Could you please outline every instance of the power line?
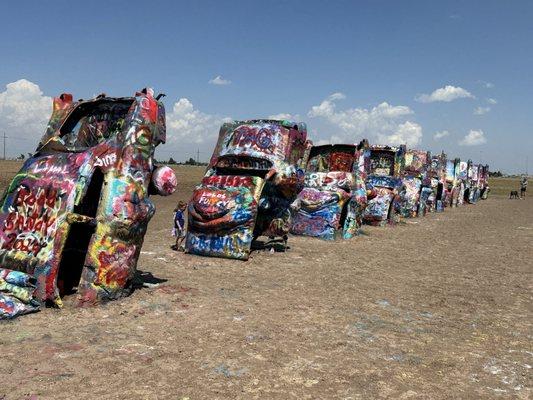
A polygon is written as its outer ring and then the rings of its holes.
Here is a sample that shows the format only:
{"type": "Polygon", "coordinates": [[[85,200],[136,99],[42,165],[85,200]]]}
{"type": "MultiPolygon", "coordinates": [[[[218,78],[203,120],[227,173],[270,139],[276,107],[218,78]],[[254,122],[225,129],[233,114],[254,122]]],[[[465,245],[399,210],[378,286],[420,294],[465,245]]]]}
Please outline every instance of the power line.
{"type": "Polygon", "coordinates": [[[22,138],[10,137],[6,135],[5,131],[4,131],[2,136],[3,140],[3,158],[1,159],[5,160],[6,158],[6,139],[24,141],[28,140],[24,138],[22,138]]]}

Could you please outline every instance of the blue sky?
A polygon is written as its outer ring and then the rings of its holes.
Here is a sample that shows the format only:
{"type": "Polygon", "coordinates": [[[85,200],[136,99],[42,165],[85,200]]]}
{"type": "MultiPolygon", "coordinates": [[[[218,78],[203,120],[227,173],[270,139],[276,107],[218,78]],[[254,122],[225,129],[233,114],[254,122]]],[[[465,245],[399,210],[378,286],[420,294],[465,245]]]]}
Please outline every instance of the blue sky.
{"type": "Polygon", "coordinates": [[[533,171],[533,1],[471,1],[331,1],[251,1],[139,2],[135,1],[4,2],[0,7],[0,14],[9,17],[2,22],[0,77],[0,129],[13,139],[8,139],[8,156],[32,150],[43,131],[43,125],[50,112],[49,97],[68,91],[78,98],[88,98],[103,91],[112,96],[126,96],[147,85],[164,92],[169,124],[169,140],[157,156],[184,159],[194,155],[198,147],[204,160],[210,156],[219,124],[226,118],[252,118],[286,114],[308,123],[309,135],[315,142],[334,141],[354,142],[366,136],[372,141],[407,141],[413,146],[490,163],[492,168],[514,173],[524,171],[527,153],[533,171]],[[208,83],[219,75],[218,84],[208,83]]]}

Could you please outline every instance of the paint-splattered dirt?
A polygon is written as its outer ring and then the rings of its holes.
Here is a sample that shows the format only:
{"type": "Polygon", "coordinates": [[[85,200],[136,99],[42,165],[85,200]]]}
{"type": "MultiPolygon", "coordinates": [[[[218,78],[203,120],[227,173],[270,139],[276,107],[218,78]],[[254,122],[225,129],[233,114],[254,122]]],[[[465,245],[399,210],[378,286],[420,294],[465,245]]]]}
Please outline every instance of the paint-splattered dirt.
{"type": "Polygon", "coordinates": [[[376,398],[443,399],[514,398],[525,399],[531,396],[533,359],[532,300],[533,245],[533,197],[523,201],[494,196],[487,201],[414,220],[394,228],[365,228],[366,235],[347,242],[333,243],[291,236],[289,253],[256,252],[249,262],[202,258],[170,251],[171,210],[178,199],[187,199],[203,171],[197,168],[179,168],[180,191],[170,198],[154,198],[159,209],[151,224],[138,267],[155,286],[136,291],[131,297],[94,309],[49,309],[0,325],[0,399],[312,399],[363,399],[376,398]]]}

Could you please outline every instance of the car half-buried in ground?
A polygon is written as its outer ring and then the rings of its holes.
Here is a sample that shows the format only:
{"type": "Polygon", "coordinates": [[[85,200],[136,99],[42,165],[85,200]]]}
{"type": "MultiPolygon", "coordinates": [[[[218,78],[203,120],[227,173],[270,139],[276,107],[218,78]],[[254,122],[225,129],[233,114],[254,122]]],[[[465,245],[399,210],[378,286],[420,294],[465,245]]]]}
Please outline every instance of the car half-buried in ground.
{"type": "Polygon", "coordinates": [[[266,120],[247,120],[222,124],[220,131],[218,141],[204,177],[194,192],[188,208],[188,227],[186,239],[186,251],[195,254],[248,260],[251,249],[252,241],[260,236],[267,236],[271,238],[282,237],[285,246],[293,215],[291,204],[303,187],[304,181],[303,165],[306,152],[310,144],[307,140],[306,124],[288,121],[266,120]]]}
{"type": "Polygon", "coordinates": [[[461,182],[459,178],[460,161],[459,157],[454,159],[448,159],[446,162],[445,177],[446,183],[445,187],[444,204],[445,206],[456,207],[459,202],[459,197],[461,193],[461,182]]]}
{"type": "Polygon", "coordinates": [[[370,146],[370,160],[367,173],[366,185],[368,197],[368,202],[363,214],[363,219],[365,223],[380,226],[389,223],[393,224],[398,222],[400,217],[399,210],[400,200],[399,196],[403,188],[401,177],[405,161],[405,155],[406,149],[405,145],[395,147],[376,145],[370,146]]]}
{"type": "MultiPolygon", "coordinates": [[[[77,292],[77,305],[87,305],[118,298],[130,293],[138,259],[148,223],[156,210],[148,194],[168,195],[176,189],[176,178],[173,171],[166,167],[155,168],[153,158],[155,147],[165,141],[165,113],[163,105],[150,89],[144,89],[133,97],[114,98],[101,95],[93,99],[74,101],[69,93],[54,99],[51,119],[34,155],[28,159],[9,185],[1,202],[0,219],[0,274],[19,282],[32,292],[26,308],[19,303],[19,313],[29,310],[30,302],[46,303],[61,307],[63,295],[77,292]],[[28,273],[28,277],[10,272],[14,270],[28,273]]],[[[20,292],[13,287],[11,292],[20,292]]]]}
{"type": "Polygon", "coordinates": [[[446,162],[447,156],[443,151],[440,155],[432,155],[430,167],[428,171],[428,176],[430,183],[430,187],[431,191],[426,201],[427,212],[436,212],[434,211],[442,212],[444,209],[446,178],[446,162]]]}
{"type": "Polygon", "coordinates": [[[407,218],[421,216],[425,215],[426,209],[426,202],[431,191],[430,184],[427,173],[430,166],[430,162],[431,156],[430,152],[420,150],[410,149],[406,151],[404,168],[402,174],[402,182],[404,189],[401,195],[400,206],[400,212],[401,216],[407,218]]]}
{"type": "Polygon", "coordinates": [[[333,240],[337,236],[347,239],[358,234],[362,221],[362,213],[366,205],[365,170],[365,162],[369,156],[368,143],[365,139],[358,145],[348,145],[340,144],[315,146],[311,148],[306,167],[305,186],[294,204],[297,211],[291,229],[292,234],[311,236],[329,240],[333,240]]]}
{"type": "Polygon", "coordinates": [[[482,200],[486,200],[490,191],[490,188],[488,183],[489,177],[489,165],[480,165],[479,178],[480,193],[480,197],[482,200]]]}

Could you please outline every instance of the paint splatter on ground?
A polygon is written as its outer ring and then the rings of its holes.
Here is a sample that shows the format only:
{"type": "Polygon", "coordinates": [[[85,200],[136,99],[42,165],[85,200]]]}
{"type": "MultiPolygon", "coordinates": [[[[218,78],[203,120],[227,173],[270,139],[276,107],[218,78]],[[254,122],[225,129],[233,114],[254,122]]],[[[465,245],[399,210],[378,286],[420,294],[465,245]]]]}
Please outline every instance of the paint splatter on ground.
{"type": "Polygon", "coordinates": [[[150,285],[127,298],[97,308],[49,310],[0,324],[0,346],[2,350],[0,399],[122,399],[126,398],[191,399],[352,399],[385,398],[444,399],[455,398],[531,398],[533,357],[531,316],[532,302],[532,230],[517,227],[533,228],[533,198],[517,202],[494,196],[473,206],[461,207],[392,228],[365,227],[365,234],[353,240],[334,243],[300,237],[289,238],[289,253],[253,252],[250,262],[190,256],[170,250],[171,211],[178,200],[187,200],[203,172],[202,168],[182,168],[178,170],[179,192],[168,198],[154,198],[158,210],[150,224],[139,266],[150,285]]]}

